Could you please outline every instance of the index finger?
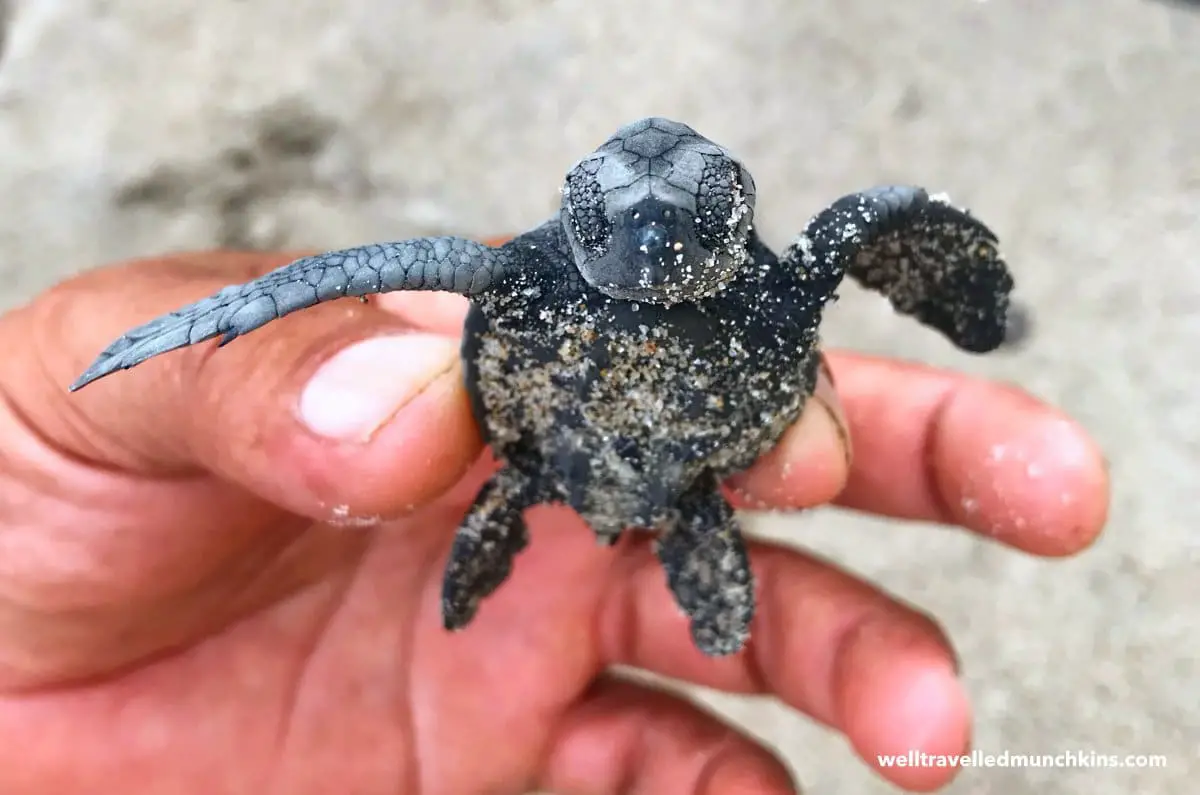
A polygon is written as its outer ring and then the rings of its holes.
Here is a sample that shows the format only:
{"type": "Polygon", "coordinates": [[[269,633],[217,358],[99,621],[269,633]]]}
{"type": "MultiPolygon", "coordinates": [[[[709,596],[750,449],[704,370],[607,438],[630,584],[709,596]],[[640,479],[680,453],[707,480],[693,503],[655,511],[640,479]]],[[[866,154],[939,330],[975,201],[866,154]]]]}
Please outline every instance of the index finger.
{"type": "Polygon", "coordinates": [[[1011,546],[1039,555],[1068,555],[1087,547],[1098,535],[1107,519],[1110,496],[1108,472],[1102,453],[1085,429],[1064,413],[1011,386],[917,364],[841,352],[828,358],[854,446],[854,461],[847,485],[836,502],[844,507],[896,518],[958,525],[1011,546]]]}

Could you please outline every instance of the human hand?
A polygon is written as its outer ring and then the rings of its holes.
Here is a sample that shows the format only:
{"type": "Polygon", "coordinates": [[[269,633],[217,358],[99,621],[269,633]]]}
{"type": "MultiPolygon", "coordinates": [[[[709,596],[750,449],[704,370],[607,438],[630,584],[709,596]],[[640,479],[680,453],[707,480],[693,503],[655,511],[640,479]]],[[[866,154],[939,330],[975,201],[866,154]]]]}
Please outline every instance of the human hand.
{"type": "MultiPolygon", "coordinates": [[[[274,323],[221,350],[210,344],[163,356],[73,395],[64,389],[109,341],[137,323],[288,262],[290,256],[218,253],[139,262],[83,274],[0,319],[0,791],[19,793],[521,793],[536,787],[563,793],[783,793],[792,791],[786,771],[766,749],[678,698],[605,675],[617,663],[732,692],[769,694],[845,735],[869,765],[878,753],[959,753],[969,741],[969,708],[949,645],[934,621],[812,555],[763,542],[752,548],[760,605],[749,648],[732,658],[706,658],[696,650],[644,536],[604,549],[570,511],[541,506],[530,513],[531,547],[518,557],[514,573],[460,634],[442,630],[439,607],[442,567],[454,530],[492,463],[483,457],[457,367],[461,300],[436,294],[394,294],[322,305],[274,323]],[[381,336],[331,360],[352,342],[381,336]]],[[[854,454],[850,466],[828,382],[807,410],[779,447],[736,483],[744,503],[794,508],[830,502],[873,513],[956,524],[1036,555],[1075,553],[1093,541],[1106,517],[1109,484],[1099,452],[1075,423],[1013,388],[913,365],[849,354],[829,356],[854,454]],[[1000,443],[1014,454],[998,461],[989,452],[1000,443]]],[[[878,772],[907,789],[932,789],[947,783],[951,770],[889,768],[878,772]]]]}

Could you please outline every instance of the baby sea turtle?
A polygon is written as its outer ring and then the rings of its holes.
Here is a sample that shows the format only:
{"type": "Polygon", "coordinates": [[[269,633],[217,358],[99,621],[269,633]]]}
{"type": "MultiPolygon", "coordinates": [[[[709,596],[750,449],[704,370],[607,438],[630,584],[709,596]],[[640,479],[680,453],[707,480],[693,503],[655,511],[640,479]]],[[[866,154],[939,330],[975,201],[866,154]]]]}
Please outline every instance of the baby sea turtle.
{"type": "Polygon", "coordinates": [[[651,529],[669,588],[688,619],[695,645],[708,656],[734,653],[746,644],[755,607],[754,581],[736,515],[718,487],[724,477],[748,468],[797,420],[818,379],[818,322],[845,275],[886,296],[897,310],[938,331],[963,350],[983,354],[1003,343],[1013,279],[999,253],[995,234],[970,214],[916,186],[885,186],[843,196],[810,220],[803,233],[777,257],[754,232],[755,184],[748,170],[729,152],[682,123],[649,117],[623,127],[566,174],[560,211],[542,225],[495,248],[458,237],[432,237],[376,244],[307,257],[132,329],[106,349],[71,390],[162,353],[220,336],[220,345],[294,311],[325,301],[397,290],[451,291],[471,298],[461,351],[474,417],[503,467],[482,487],[454,539],[444,576],[441,612],[446,629],[461,629],[510,574],[514,556],[528,544],[523,511],[539,503],[565,503],[580,514],[603,544],[613,544],[627,528],[651,529]]]}

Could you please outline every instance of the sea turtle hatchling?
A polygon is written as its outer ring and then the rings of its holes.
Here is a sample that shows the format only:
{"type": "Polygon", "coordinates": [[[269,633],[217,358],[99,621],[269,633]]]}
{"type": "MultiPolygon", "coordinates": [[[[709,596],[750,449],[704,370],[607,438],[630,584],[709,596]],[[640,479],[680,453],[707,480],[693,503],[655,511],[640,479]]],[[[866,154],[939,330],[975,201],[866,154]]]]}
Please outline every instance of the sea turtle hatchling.
{"type": "Polygon", "coordinates": [[[845,274],[887,297],[897,311],[935,329],[964,351],[986,353],[1003,343],[1013,282],[990,229],[966,212],[916,186],[883,186],[844,196],[813,217],[801,235],[776,256],[754,232],[755,183],[734,155],[682,123],[648,117],[623,127],[566,173],[560,210],[546,222],[498,247],[456,237],[431,237],[368,245],[304,258],[137,327],[115,341],[73,385],[72,390],[159,354],[220,336],[220,345],[294,311],[325,301],[397,290],[451,291],[470,298],[461,351],[473,414],[502,466],[482,487],[455,536],[444,574],[441,610],[446,629],[466,627],[484,599],[509,577],[514,557],[528,542],[523,511],[539,503],[563,503],[577,511],[604,545],[614,543],[626,528],[650,529],[671,592],[689,621],[694,644],[708,656],[735,653],[748,639],[756,599],[747,551],[734,511],[718,487],[722,479],[749,467],[796,421],[819,376],[818,325],[845,274]]]}

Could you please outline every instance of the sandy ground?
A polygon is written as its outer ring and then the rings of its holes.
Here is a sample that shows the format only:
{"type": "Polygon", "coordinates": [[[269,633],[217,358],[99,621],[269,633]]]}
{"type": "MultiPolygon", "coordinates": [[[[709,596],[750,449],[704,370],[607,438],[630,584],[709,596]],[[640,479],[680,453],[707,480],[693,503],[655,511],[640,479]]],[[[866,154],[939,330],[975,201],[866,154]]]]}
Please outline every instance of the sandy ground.
{"type": "MultiPolygon", "coordinates": [[[[785,241],[826,199],[887,179],[946,189],[997,228],[1036,321],[1033,340],[1019,350],[981,359],[958,354],[933,334],[892,316],[880,300],[850,289],[825,328],[831,344],[916,358],[1012,380],[1069,409],[1095,432],[1111,458],[1115,489],[1111,526],[1097,547],[1068,562],[1035,561],[959,533],[818,511],[801,519],[763,518],[757,528],[819,551],[939,615],[956,640],[977,710],[976,747],[984,752],[1166,754],[1168,769],[999,769],[970,771],[951,788],[952,793],[1091,792],[1194,793],[1200,743],[1200,423],[1195,408],[1200,326],[1200,17],[1181,6],[1130,0],[1067,2],[924,0],[885,4],[868,0],[588,3],[581,0],[341,1],[0,0],[5,29],[0,66],[0,300],[9,306],[73,270],[127,256],[217,245],[331,247],[425,233],[491,234],[527,228],[553,209],[564,168],[624,122],[650,113],[682,119],[741,154],[758,180],[761,227],[772,242],[785,241]]],[[[780,748],[811,792],[890,792],[859,765],[840,739],[768,704],[713,697],[712,702],[780,748]]]]}

